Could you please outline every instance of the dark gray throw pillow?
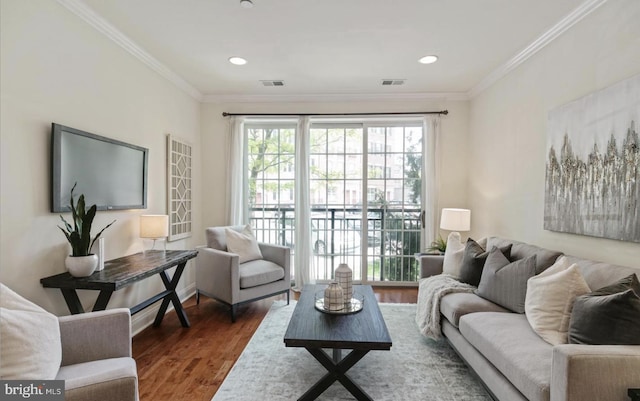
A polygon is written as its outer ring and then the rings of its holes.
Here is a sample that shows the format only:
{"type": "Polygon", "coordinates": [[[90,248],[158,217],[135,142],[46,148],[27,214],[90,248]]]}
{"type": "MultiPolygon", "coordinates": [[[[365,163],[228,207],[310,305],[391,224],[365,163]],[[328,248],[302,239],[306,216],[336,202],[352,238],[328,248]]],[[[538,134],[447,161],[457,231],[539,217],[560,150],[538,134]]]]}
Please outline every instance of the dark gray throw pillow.
{"type": "Polygon", "coordinates": [[[599,289],[591,293],[577,297],[574,303],[569,325],[568,338],[569,343],[580,344],[609,345],[640,345],[640,283],[636,275],[633,274],[613,284],[599,289]]]}
{"type": "Polygon", "coordinates": [[[493,247],[487,258],[476,294],[501,306],[517,313],[525,313],[524,309],[527,285],[527,280],[535,275],[536,271],[536,255],[532,255],[526,258],[511,262],[498,248],[493,247]]]}
{"type": "MultiPolygon", "coordinates": [[[[478,287],[481,279],[483,269],[489,253],[473,239],[469,238],[466,243],[460,270],[459,281],[465,283],[478,287]]],[[[506,257],[508,260],[510,257],[512,244],[508,244],[508,245],[498,248],[506,257]]]]}

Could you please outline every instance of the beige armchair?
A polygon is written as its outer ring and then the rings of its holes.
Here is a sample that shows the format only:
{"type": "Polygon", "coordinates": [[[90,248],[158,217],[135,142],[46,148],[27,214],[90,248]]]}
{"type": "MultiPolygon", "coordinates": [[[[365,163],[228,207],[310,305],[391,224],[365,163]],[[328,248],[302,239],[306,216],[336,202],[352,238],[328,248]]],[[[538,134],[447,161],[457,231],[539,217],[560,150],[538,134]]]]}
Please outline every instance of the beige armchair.
{"type": "Polygon", "coordinates": [[[131,317],[129,309],[123,308],[59,317],[52,314],[0,283],[0,376],[1,380],[64,380],[64,400],[69,401],[135,401],[139,400],[136,361],[132,358],[131,335],[131,317]]]}
{"type": "Polygon", "coordinates": [[[240,232],[244,229],[244,226],[212,227],[206,229],[207,246],[198,247],[198,255],[196,259],[196,300],[199,304],[200,295],[204,295],[230,306],[231,319],[234,323],[238,306],[247,303],[280,294],[286,294],[288,304],[290,295],[290,249],[287,247],[262,243],[258,243],[263,259],[249,261],[241,264],[238,255],[228,252],[225,235],[225,229],[230,228],[240,232]]]}
{"type": "Polygon", "coordinates": [[[65,380],[65,401],[93,400],[110,401],[138,401],[138,380],[136,362],[132,357],[131,342],[131,322],[129,309],[121,308],[95,312],[59,317],[60,333],[62,345],[62,363],[55,380],[65,380]]]}

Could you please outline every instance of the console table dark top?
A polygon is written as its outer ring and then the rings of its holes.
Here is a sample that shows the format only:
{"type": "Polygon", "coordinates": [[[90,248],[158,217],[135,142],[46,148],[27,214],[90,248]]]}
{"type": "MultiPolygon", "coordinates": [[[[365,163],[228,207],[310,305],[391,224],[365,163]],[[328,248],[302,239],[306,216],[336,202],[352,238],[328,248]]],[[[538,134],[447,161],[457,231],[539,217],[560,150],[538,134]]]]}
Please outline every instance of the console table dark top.
{"type": "Polygon", "coordinates": [[[167,251],[148,251],[122,257],[105,262],[103,270],[95,272],[87,277],[73,277],[67,272],[43,278],[40,281],[43,287],[65,289],[82,289],[115,291],[177,265],[197,256],[197,250],[169,250],[167,251]]]}
{"type": "Polygon", "coordinates": [[[364,295],[364,305],[362,311],[348,315],[337,315],[324,313],[315,309],[315,292],[322,290],[325,286],[308,285],[304,287],[291,319],[284,337],[286,347],[307,347],[343,349],[378,350],[390,350],[392,342],[371,286],[365,285],[354,286],[354,291],[364,295]]]}

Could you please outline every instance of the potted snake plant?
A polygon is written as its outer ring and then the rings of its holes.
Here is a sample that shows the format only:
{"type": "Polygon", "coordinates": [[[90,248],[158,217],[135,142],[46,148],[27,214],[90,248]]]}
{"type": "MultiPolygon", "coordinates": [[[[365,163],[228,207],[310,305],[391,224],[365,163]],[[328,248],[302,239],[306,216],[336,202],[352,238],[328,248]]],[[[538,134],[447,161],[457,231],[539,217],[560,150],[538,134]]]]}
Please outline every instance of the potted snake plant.
{"type": "Polygon", "coordinates": [[[93,245],[103,232],[115,222],[115,220],[110,223],[106,226],[91,240],[91,228],[97,209],[95,204],[86,209],[84,194],[80,195],[76,204],[74,204],[74,192],[77,184],[76,182],[71,190],[70,207],[73,221],[73,225],[67,222],[61,214],[60,218],[64,224],[64,227],[57,226],[65,235],[72,249],[72,254],[65,259],[65,264],[70,274],[76,277],[85,277],[91,275],[95,270],[98,264],[98,259],[97,255],[90,253],[93,245]]]}

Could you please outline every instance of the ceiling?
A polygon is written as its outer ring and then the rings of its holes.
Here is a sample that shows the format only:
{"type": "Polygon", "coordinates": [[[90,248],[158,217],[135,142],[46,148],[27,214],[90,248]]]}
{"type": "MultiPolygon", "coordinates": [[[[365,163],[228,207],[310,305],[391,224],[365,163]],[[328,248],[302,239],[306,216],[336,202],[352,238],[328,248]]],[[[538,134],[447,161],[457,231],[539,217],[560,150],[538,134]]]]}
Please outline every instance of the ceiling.
{"type": "Polygon", "coordinates": [[[62,4],[71,3],[106,20],[110,30],[123,33],[131,46],[139,48],[162,69],[201,96],[340,95],[453,93],[468,94],[507,64],[529,46],[555,30],[558,35],[557,25],[593,0],[260,0],[253,0],[254,8],[244,9],[236,0],[59,0],[62,4]],[[439,55],[439,62],[429,65],[418,64],[418,58],[431,54],[439,55]],[[231,56],[240,56],[249,60],[245,66],[234,66],[227,61],[231,56]],[[381,86],[382,79],[407,79],[402,86],[381,86]],[[284,87],[264,87],[260,80],[284,80],[284,87]]]}

